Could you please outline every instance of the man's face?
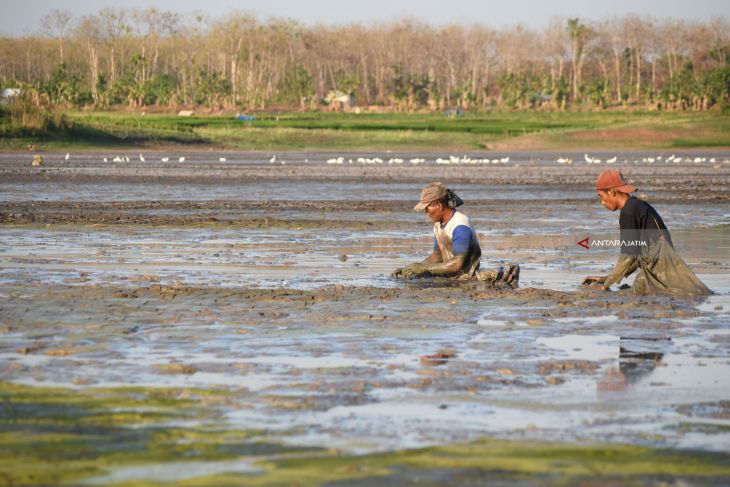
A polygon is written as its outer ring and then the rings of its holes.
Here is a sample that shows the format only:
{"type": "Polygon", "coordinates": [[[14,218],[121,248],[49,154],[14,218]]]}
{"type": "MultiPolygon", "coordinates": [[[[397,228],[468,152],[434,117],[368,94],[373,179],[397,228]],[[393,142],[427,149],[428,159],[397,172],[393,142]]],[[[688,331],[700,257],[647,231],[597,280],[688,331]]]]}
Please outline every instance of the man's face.
{"type": "Polygon", "coordinates": [[[618,209],[620,201],[618,197],[617,191],[613,189],[607,190],[598,190],[597,192],[603,206],[609,210],[614,211],[618,209]]]}
{"type": "Polygon", "coordinates": [[[431,202],[424,210],[425,214],[431,219],[435,222],[441,221],[443,214],[444,207],[442,203],[438,202],[431,202]]]}

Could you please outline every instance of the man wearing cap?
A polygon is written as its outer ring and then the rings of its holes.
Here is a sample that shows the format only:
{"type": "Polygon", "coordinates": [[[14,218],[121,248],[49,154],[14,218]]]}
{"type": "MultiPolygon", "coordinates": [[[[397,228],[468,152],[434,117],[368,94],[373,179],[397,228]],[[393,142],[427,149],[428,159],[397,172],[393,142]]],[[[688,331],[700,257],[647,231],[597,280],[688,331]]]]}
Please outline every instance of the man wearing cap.
{"type": "Polygon", "coordinates": [[[613,284],[617,284],[639,268],[640,272],[634,284],[634,290],[642,294],[661,292],[677,293],[681,291],[691,294],[705,294],[710,292],[692,272],[674,251],[670,234],[662,219],[654,208],[648,203],[629,195],[638,189],[627,183],[620,172],[616,170],[606,170],[598,176],[596,184],[598,195],[603,205],[610,211],[620,210],[619,224],[620,228],[621,254],[612,272],[607,276],[588,276],[582,283],[588,285],[601,285],[605,291],[613,284]]]}
{"type": "Polygon", "coordinates": [[[397,269],[392,273],[393,277],[411,278],[415,277],[436,276],[450,277],[460,280],[477,279],[503,283],[510,287],[516,287],[519,277],[519,265],[512,265],[507,268],[489,272],[479,272],[481,251],[476,232],[467,215],[455,209],[463,204],[462,200],[442,183],[434,181],[422,189],[419,203],[414,207],[414,211],[424,211],[429,218],[434,221],[434,243],[433,252],[422,262],[397,269]]]}

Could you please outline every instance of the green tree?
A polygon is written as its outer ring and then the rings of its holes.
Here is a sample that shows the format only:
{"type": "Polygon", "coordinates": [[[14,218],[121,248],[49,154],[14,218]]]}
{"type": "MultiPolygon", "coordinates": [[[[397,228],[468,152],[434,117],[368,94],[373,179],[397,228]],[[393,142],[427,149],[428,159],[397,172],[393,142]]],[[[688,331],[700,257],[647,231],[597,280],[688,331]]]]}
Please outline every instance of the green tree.
{"type": "Polygon", "coordinates": [[[299,104],[300,109],[304,110],[308,102],[311,102],[315,92],[312,77],[303,65],[297,65],[292,70],[288,71],[278,86],[278,101],[293,104],[299,104]]]}
{"type": "Polygon", "coordinates": [[[154,75],[145,82],[144,87],[144,105],[166,105],[170,103],[174,89],[173,82],[170,76],[166,74],[157,74],[159,75],[154,75]]]}
{"type": "Polygon", "coordinates": [[[212,109],[219,109],[223,106],[225,99],[231,96],[232,92],[232,86],[230,81],[216,72],[209,72],[205,67],[199,70],[195,85],[195,94],[194,99],[197,104],[203,104],[212,109]]]}
{"type": "Polygon", "coordinates": [[[57,105],[68,105],[79,106],[89,102],[90,94],[86,93],[82,88],[81,82],[78,76],[69,72],[65,63],[60,63],[52,73],[47,82],[39,84],[38,89],[39,92],[47,94],[52,104],[57,105]]]}

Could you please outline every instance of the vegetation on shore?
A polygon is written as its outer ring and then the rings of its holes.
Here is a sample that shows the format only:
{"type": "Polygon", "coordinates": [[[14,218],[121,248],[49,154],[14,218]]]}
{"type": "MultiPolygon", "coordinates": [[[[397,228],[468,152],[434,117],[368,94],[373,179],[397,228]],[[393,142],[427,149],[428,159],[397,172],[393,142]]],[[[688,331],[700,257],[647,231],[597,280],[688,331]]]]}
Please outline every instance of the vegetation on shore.
{"type": "Polygon", "coordinates": [[[196,147],[215,147],[234,150],[562,150],[590,148],[595,149],[730,147],[730,116],[719,112],[672,114],[657,112],[594,112],[572,113],[497,112],[467,113],[457,118],[448,118],[441,114],[423,113],[370,114],[311,112],[263,113],[251,122],[238,121],[233,115],[211,115],[180,117],[176,115],[109,112],[60,112],[51,108],[29,109],[30,115],[24,115],[22,110],[14,107],[0,110],[0,149],[25,149],[30,143],[39,150],[46,149],[120,147],[158,148],[181,145],[196,147]]]}
{"type": "Polygon", "coordinates": [[[275,18],[262,21],[253,14],[232,12],[219,19],[155,9],[104,8],[93,14],[76,18],[70,11],[54,10],[42,18],[38,31],[24,37],[0,37],[0,86],[39,91],[54,104],[102,109],[124,106],[133,109],[152,107],[173,110],[201,107],[239,111],[259,111],[279,107],[286,110],[341,109],[356,101],[358,106],[400,111],[464,109],[469,110],[509,109],[555,111],[622,108],[703,111],[730,103],[730,25],[722,15],[703,21],[629,15],[604,19],[554,18],[538,29],[517,25],[496,27],[481,23],[436,25],[409,19],[373,24],[304,25],[292,19],[275,18]]]}

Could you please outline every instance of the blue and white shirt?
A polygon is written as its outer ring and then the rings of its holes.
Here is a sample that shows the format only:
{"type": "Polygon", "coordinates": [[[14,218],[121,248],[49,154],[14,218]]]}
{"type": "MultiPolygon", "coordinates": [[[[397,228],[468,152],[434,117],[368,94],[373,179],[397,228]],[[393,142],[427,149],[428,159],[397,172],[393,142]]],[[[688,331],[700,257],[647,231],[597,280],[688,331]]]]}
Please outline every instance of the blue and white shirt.
{"type": "Polygon", "coordinates": [[[440,222],[436,222],[434,226],[434,251],[440,251],[444,262],[450,260],[457,255],[466,254],[466,259],[458,279],[471,279],[479,268],[480,262],[481,251],[476,232],[468,217],[459,211],[455,211],[453,215],[446,225],[442,226],[440,222]]]}

